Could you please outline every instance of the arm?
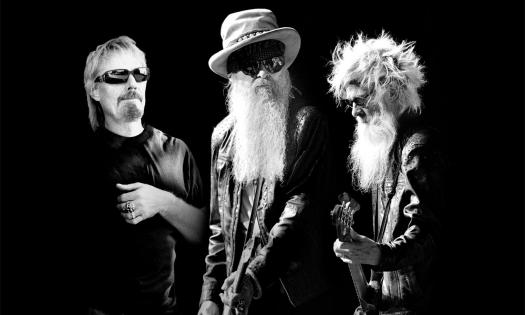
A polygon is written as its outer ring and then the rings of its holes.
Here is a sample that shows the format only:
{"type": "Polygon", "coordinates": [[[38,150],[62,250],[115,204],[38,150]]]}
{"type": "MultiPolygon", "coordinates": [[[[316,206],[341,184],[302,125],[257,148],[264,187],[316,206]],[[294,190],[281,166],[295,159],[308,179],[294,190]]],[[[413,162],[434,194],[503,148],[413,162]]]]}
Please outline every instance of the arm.
{"type": "Polygon", "coordinates": [[[159,173],[159,178],[155,184],[155,186],[138,182],[126,185],[117,184],[117,188],[125,192],[116,199],[120,203],[117,207],[121,209],[122,215],[128,223],[135,224],[159,214],[179,232],[188,242],[198,244],[204,240],[205,220],[205,210],[202,192],[202,183],[196,163],[189,149],[183,141],[173,138],[169,140],[161,137],[155,144],[162,143],[162,145],[153,145],[149,147],[159,173]],[[131,203],[135,211],[131,212],[124,211],[129,207],[126,203],[131,203]]]}
{"type": "Polygon", "coordinates": [[[205,217],[205,208],[197,208],[189,204],[182,199],[168,192],[164,192],[167,193],[165,201],[165,207],[161,207],[159,212],[164,219],[165,219],[181,233],[187,241],[198,244],[202,242],[205,235],[204,230],[206,218],[205,217]]]}
{"type": "Polygon", "coordinates": [[[204,226],[205,220],[204,209],[197,208],[189,204],[182,199],[169,192],[144,183],[133,183],[127,185],[117,184],[117,188],[125,192],[117,198],[119,205],[117,206],[121,211],[125,211],[127,202],[131,202],[135,209],[133,213],[121,212],[127,223],[135,224],[152,217],[158,213],[179,231],[188,242],[200,243],[204,236],[204,226]]]}
{"type": "Polygon", "coordinates": [[[225,243],[222,226],[221,217],[219,210],[218,175],[221,169],[225,167],[224,161],[218,161],[219,144],[223,141],[223,137],[218,135],[220,128],[216,128],[212,137],[211,159],[210,178],[210,209],[209,226],[211,234],[209,238],[208,253],[205,259],[206,269],[203,279],[203,283],[201,292],[200,303],[202,312],[209,308],[216,309],[216,305],[221,305],[221,300],[219,294],[222,292],[221,287],[226,277],[226,260],[225,243]]]}
{"type": "Polygon", "coordinates": [[[403,234],[392,241],[384,244],[380,244],[381,257],[378,268],[380,270],[394,270],[429,260],[435,254],[439,233],[439,224],[437,218],[441,207],[442,199],[441,189],[444,170],[440,152],[433,147],[427,135],[415,134],[404,148],[402,156],[402,171],[405,175],[408,182],[401,198],[401,202],[403,214],[408,221],[407,227],[403,234]]]}

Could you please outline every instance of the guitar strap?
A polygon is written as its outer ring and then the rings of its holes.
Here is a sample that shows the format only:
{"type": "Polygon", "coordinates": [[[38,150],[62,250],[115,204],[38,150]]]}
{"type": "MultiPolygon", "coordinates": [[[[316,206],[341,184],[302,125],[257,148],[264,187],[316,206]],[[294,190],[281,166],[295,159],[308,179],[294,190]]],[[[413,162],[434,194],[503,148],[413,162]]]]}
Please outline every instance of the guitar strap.
{"type": "MultiPolygon", "coordinates": [[[[399,167],[395,171],[392,186],[388,194],[388,200],[384,212],[379,232],[376,237],[376,241],[379,242],[382,240],[386,227],[386,222],[387,222],[390,210],[390,205],[393,198],[396,192],[398,180],[400,172],[399,167]]],[[[377,201],[380,199],[379,188],[377,188],[375,193],[376,195],[374,199],[375,203],[374,207],[376,211],[375,220],[376,222],[379,215],[378,206],[377,201]]]]}
{"type": "MultiPolygon", "coordinates": [[[[262,180],[258,179],[256,181],[256,189],[252,206],[252,210],[250,214],[250,217],[247,229],[243,247],[244,248],[249,240],[252,236],[255,218],[257,217],[257,210],[259,203],[260,195],[262,184],[262,180]]],[[[262,232],[261,235],[263,234],[262,232]]]]}

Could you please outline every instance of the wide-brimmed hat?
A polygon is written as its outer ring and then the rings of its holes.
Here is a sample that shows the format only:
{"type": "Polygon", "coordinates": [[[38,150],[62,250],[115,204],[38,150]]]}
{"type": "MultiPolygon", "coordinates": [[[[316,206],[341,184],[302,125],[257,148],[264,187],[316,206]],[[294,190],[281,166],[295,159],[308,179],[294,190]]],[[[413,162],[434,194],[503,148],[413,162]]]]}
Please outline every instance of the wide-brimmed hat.
{"type": "Polygon", "coordinates": [[[209,66],[212,71],[221,76],[227,78],[227,61],[230,54],[250,44],[266,40],[273,39],[281,41],[285,46],[284,59],[285,57],[285,67],[289,67],[296,58],[300,48],[301,40],[297,31],[290,27],[283,27],[279,28],[274,13],[267,9],[252,9],[233,13],[227,16],[223,22],[221,28],[221,34],[223,49],[212,56],[209,60],[209,66]]]}

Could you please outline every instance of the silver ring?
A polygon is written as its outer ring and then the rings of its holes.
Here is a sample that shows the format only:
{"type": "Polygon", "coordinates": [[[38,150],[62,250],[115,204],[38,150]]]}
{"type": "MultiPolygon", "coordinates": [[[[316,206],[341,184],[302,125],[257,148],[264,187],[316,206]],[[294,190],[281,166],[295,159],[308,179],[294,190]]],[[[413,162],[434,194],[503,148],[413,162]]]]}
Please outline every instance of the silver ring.
{"type": "Polygon", "coordinates": [[[125,207],[126,212],[133,213],[135,209],[135,205],[132,202],[128,201],[127,200],[125,207]]]}

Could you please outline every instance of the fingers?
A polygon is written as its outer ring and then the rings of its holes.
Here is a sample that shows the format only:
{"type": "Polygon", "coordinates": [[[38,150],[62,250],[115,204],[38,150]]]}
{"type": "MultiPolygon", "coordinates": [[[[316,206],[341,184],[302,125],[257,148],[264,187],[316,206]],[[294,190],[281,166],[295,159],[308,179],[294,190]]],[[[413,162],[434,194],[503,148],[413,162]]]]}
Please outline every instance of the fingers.
{"type": "Polygon", "coordinates": [[[226,292],[225,290],[225,292],[219,294],[220,297],[223,304],[225,305],[232,306],[233,295],[235,294],[226,292]]]}
{"type": "Polygon", "coordinates": [[[354,246],[353,245],[352,243],[342,242],[337,239],[336,240],[333,246],[333,250],[335,254],[336,257],[340,258],[343,262],[348,263],[353,263],[351,259],[350,260],[351,252],[350,247],[354,246]]]}
{"type": "Polygon", "coordinates": [[[220,315],[219,310],[219,308],[216,303],[213,302],[208,300],[203,302],[199,310],[198,315],[220,315]]]}
{"type": "Polygon", "coordinates": [[[232,285],[234,281],[236,273],[235,271],[234,273],[230,274],[230,276],[225,279],[223,284],[220,289],[224,292],[220,294],[222,302],[226,305],[231,305],[231,302],[234,294],[232,285]]]}
{"type": "Polygon", "coordinates": [[[353,228],[350,228],[350,235],[353,240],[354,240],[358,239],[361,235],[356,232],[355,231],[353,228]]]}
{"type": "Polygon", "coordinates": [[[125,184],[121,184],[117,183],[116,185],[117,189],[123,190],[126,191],[132,191],[137,189],[141,187],[143,184],[139,182],[135,182],[137,183],[125,184]]]}
{"type": "Polygon", "coordinates": [[[339,254],[346,254],[350,252],[350,248],[354,245],[352,243],[344,242],[342,242],[338,239],[336,239],[335,243],[334,241],[333,249],[334,253],[339,254]]]}
{"type": "Polygon", "coordinates": [[[132,192],[124,193],[118,196],[117,197],[117,202],[124,203],[127,201],[131,201],[137,199],[137,195],[133,190],[132,192]]]}
{"type": "Polygon", "coordinates": [[[340,258],[343,262],[348,263],[353,263],[352,259],[350,257],[350,252],[347,250],[337,250],[335,253],[336,257],[340,258]]]}
{"type": "Polygon", "coordinates": [[[333,247],[334,252],[337,249],[341,247],[342,243],[339,239],[336,239],[334,242],[333,247]]]}
{"type": "Polygon", "coordinates": [[[232,273],[224,282],[221,288],[223,291],[227,290],[233,283],[235,279],[235,273],[232,273]]]}
{"type": "Polygon", "coordinates": [[[136,215],[133,213],[121,213],[127,223],[135,225],[139,223],[144,219],[142,215],[136,215]]]}
{"type": "Polygon", "coordinates": [[[340,259],[344,262],[348,264],[353,264],[353,261],[350,259],[346,257],[340,257],[340,259]]]}
{"type": "Polygon", "coordinates": [[[139,209],[138,209],[137,205],[130,201],[120,203],[116,206],[120,213],[127,223],[132,224],[137,224],[142,221],[144,220],[144,216],[143,212],[139,209]]]}
{"type": "Polygon", "coordinates": [[[138,208],[136,203],[135,203],[130,200],[127,201],[118,203],[116,206],[116,207],[119,211],[123,213],[127,213],[134,212],[138,208]]]}

